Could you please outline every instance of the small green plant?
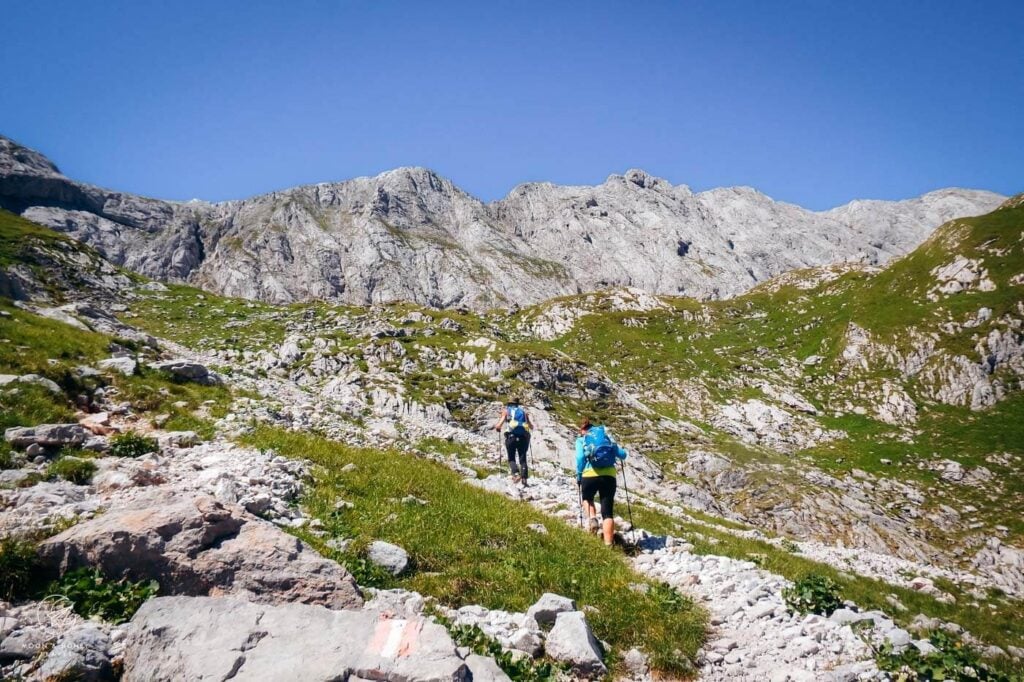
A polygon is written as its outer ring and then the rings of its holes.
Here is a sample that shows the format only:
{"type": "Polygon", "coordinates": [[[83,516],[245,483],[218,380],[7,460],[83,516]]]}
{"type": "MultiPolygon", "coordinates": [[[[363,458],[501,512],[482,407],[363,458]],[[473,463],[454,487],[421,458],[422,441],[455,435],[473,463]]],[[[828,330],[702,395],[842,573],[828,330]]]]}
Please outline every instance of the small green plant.
{"type": "Polygon", "coordinates": [[[137,458],[141,456],[158,450],[158,444],[156,439],[143,436],[133,432],[126,433],[117,435],[111,438],[110,445],[110,454],[117,457],[137,458]]]}
{"type": "Polygon", "coordinates": [[[99,568],[82,567],[69,572],[49,586],[47,590],[48,597],[63,597],[69,601],[76,613],[86,618],[96,616],[108,622],[119,623],[129,620],[145,601],[156,594],[158,590],[158,584],[154,581],[131,582],[126,579],[112,580],[105,577],[99,568]]]}
{"type": "Polygon", "coordinates": [[[799,613],[811,613],[828,616],[842,605],[837,584],[828,577],[818,574],[811,573],[798,580],[790,587],[783,590],[783,596],[790,609],[799,613]]]}
{"type": "Polygon", "coordinates": [[[1011,676],[995,671],[982,661],[978,652],[944,631],[933,631],[928,639],[936,650],[926,655],[912,645],[897,653],[889,642],[877,647],[868,642],[873,649],[878,666],[881,670],[894,673],[894,679],[900,682],[911,682],[939,680],[983,680],[995,682],[1020,682],[1024,677],[1015,675],[1011,676]]]}
{"type": "Polygon", "coordinates": [[[10,451],[5,449],[0,450],[0,470],[9,469],[14,468],[13,459],[10,451]]]}
{"type": "Polygon", "coordinates": [[[500,668],[513,680],[527,682],[540,682],[561,679],[560,673],[567,671],[566,667],[549,661],[539,661],[526,657],[517,657],[502,648],[501,644],[487,635],[476,625],[453,625],[447,618],[435,616],[439,622],[447,628],[457,646],[467,647],[476,654],[493,658],[500,668]]]}
{"type": "Polygon", "coordinates": [[[386,589],[392,587],[395,581],[392,575],[385,569],[375,564],[365,557],[359,557],[343,556],[341,561],[359,586],[386,589]]]}
{"type": "Polygon", "coordinates": [[[788,552],[796,554],[800,552],[800,547],[794,542],[788,539],[783,539],[780,545],[782,549],[788,552]]]}
{"type": "Polygon", "coordinates": [[[648,593],[661,609],[670,613],[676,613],[684,609],[692,607],[692,603],[669,584],[664,582],[653,585],[649,590],[648,593]]]}
{"type": "Polygon", "coordinates": [[[96,464],[90,460],[73,457],[63,457],[52,462],[46,470],[46,477],[50,479],[55,478],[61,478],[77,485],[87,485],[97,470],[96,464]]]}
{"type": "Polygon", "coordinates": [[[39,562],[35,543],[28,539],[15,537],[0,538],[0,600],[9,601],[26,596],[30,593],[39,569],[39,562]]]}
{"type": "Polygon", "coordinates": [[[44,476],[36,472],[32,472],[16,482],[15,487],[20,488],[29,488],[44,480],[44,476]]]}

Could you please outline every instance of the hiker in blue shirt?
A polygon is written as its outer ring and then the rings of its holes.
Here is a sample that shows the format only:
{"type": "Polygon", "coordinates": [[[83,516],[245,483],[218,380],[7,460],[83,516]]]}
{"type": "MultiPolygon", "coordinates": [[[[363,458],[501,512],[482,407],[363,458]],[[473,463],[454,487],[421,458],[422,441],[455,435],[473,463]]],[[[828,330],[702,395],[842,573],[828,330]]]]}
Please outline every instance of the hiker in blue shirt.
{"type": "Polygon", "coordinates": [[[612,546],[614,535],[613,504],[617,485],[616,462],[623,460],[628,456],[626,450],[618,446],[607,433],[604,427],[592,425],[589,419],[584,419],[579,428],[579,436],[575,442],[576,458],[576,476],[582,499],[583,510],[587,516],[587,528],[592,532],[599,532],[594,501],[596,495],[600,496],[602,524],[601,530],[605,545],[612,546]]]}
{"type": "Polygon", "coordinates": [[[518,398],[510,398],[502,412],[501,418],[493,428],[500,432],[503,425],[508,424],[508,430],[505,435],[505,445],[513,483],[520,483],[525,487],[527,483],[528,474],[527,457],[533,425],[527,412],[520,404],[518,398]],[[517,454],[519,462],[518,467],[516,460],[517,454]]]}

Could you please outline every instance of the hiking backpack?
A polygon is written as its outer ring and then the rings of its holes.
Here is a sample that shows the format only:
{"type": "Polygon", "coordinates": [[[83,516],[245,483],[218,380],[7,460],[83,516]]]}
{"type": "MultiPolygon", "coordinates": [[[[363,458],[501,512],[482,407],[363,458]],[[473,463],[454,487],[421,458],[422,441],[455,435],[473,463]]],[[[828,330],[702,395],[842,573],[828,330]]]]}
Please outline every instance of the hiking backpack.
{"type": "Polygon", "coordinates": [[[593,426],[585,433],[583,448],[585,460],[594,468],[615,467],[618,451],[618,447],[602,426],[593,426]]]}
{"type": "Polygon", "coordinates": [[[518,405],[507,407],[507,415],[510,432],[518,436],[527,434],[526,421],[526,414],[524,409],[518,405]]]}

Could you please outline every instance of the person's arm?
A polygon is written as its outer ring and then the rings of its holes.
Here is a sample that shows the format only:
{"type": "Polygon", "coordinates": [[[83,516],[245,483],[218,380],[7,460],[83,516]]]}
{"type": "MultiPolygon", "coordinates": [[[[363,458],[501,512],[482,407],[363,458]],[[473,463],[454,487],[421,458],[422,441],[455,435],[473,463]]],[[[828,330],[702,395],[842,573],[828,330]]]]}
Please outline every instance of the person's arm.
{"type": "Polygon", "coordinates": [[[498,423],[494,426],[494,430],[499,431],[506,421],[508,415],[507,410],[503,409],[501,417],[498,423]]]}
{"type": "Polygon", "coordinates": [[[584,468],[585,458],[584,460],[583,439],[578,437],[575,444],[576,475],[577,481],[580,481],[584,468]]]}
{"type": "Polygon", "coordinates": [[[532,431],[534,427],[532,421],[528,412],[525,412],[526,422],[528,429],[532,431]]]}

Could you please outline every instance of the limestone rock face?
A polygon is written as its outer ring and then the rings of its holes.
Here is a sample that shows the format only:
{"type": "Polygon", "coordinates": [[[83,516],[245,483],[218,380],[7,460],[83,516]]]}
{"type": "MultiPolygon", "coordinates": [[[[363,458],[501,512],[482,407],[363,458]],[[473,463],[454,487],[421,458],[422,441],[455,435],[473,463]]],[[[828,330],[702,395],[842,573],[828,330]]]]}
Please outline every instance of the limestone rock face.
{"type": "Polygon", "coordinates": [[[389,618],[375,611],[332,611],[322,607],[298,604],[260,605],[229,598],[160,597],[146,602],[131,621],[125,648],[123,681],[187,679],[207,679],[265,681],[292,679],[319,681],[354,679],[394,680],[401,682],[434,682],[467,680],[471,678],[466,663],[457,655],[454,644],[443,627],[419,617],[408,619],[389,618]]]}
{"type": "Polygon", "coordinates": [[[340,565],[322,557],[299,540],[234,505],[225,505],[207,496],[180,499],[170,494],[158,500],[144,498],[132,507],[111,511],[75,526],[43,542],[39,551],[51,570],[61,572],[84,565],[97,566],[110,576],[157,580],[163,593],[191,595],[243,594],[254,601],[274,603],[291,602],[318,604],[334,608],[357,608],[363,599],[351,576],[340,565]]]}
{"type": "Polygon", "coordinates": [[[918,245],[936,226],[953,217],[977,215],[993,209],[1005,198],[982,190],[946,189],[901,202],[859,201],[827,212],[814,212],[774,200],[749,188],[723,188],[697,194],[635,169],[595,186],[520,185],[501,201],[485,204],[426,168],[402,168],[371,177],[299,187],[243,200],[222,203],[158,201],[73,182],[41,155],[0,136],[0,206],[91,245],[112,262],[157,279],[191,282],[220,293],[280,303],[318,299],[364,304],[403,300],[439,307],[529,304],[557,296],[625,285],[653,293],[719,297],[740,293],[757,283],[791,269],[846,261],[881,263],[918,245]]]}

